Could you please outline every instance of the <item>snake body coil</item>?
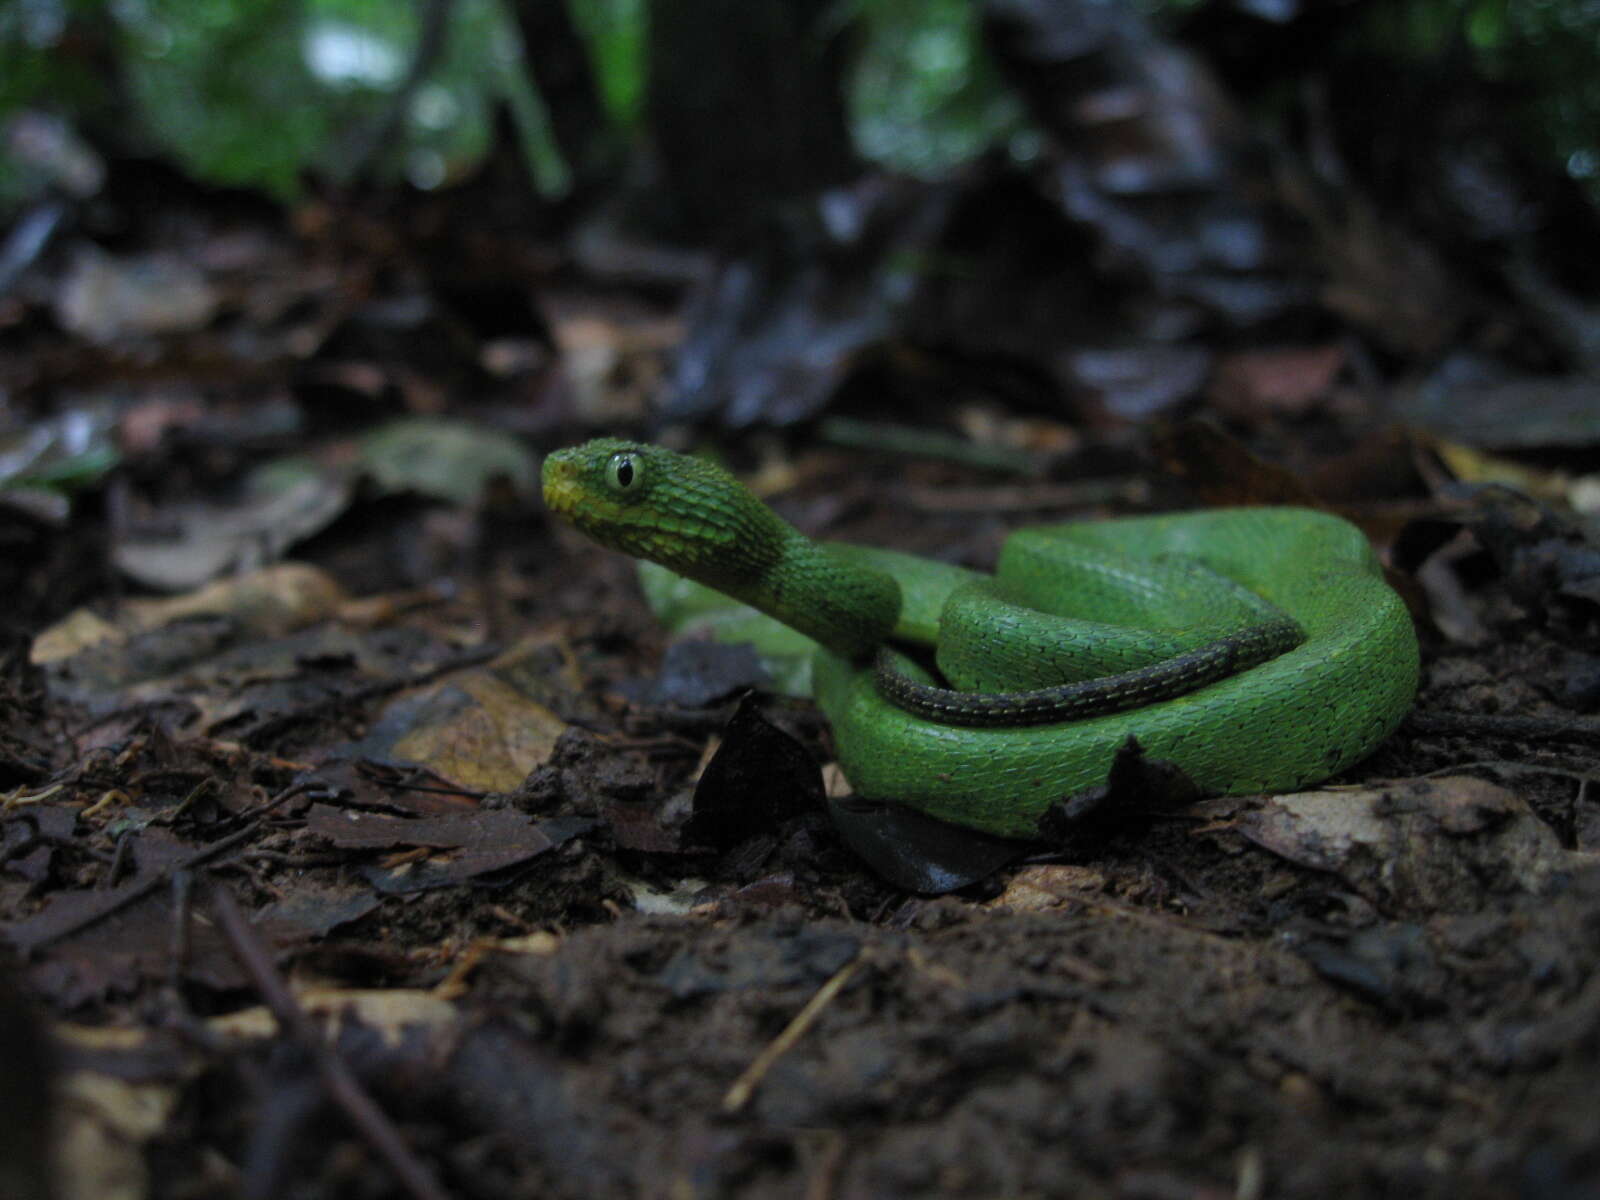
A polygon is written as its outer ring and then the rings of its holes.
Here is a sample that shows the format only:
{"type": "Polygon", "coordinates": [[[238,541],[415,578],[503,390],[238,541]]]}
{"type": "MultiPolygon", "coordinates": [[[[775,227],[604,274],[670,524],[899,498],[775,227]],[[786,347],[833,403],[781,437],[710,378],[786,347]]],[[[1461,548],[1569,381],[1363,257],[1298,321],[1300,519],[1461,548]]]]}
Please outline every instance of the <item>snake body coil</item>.
{"type": "Polygon", "coordinates": [[[1035,527],[1011,535],[993,577],[891,551],[814,542],[794,530],[720,468],[652,445],[600,439],[547,457],[542,478],[548,507],[605,546],[668,566],[818,641],[813,691],[832,724],[842,767],[861,796],[905,803],[941,819],[995,833],[1027,836],[1050,804],[1103,781],[1117,750],[1132,735],[1151,756],[1175,761],[1207,792],[1230,793],[1296,789],[1323,780],[1366,756],[1399,724],[1415,696],[1419,653],[1409,617],[1359,529],[1331,515],[1295,508],[1246,508],[1035,527]],[[934,647],[942,680],[894,650],[873,662],[890,642],[934,647]]]}

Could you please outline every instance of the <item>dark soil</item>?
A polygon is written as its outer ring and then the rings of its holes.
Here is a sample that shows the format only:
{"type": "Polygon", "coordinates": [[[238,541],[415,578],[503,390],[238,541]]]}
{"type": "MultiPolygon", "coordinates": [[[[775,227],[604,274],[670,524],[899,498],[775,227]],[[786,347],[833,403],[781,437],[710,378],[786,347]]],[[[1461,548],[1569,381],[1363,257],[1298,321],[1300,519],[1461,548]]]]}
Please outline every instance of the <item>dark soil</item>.
{"type": "MultiPolygon", "coordinates": [[[[518,792],[481,801],[485,820],[498,809],[580,821],[528,863],[428,891],[371,892],[373,856],[345,844],[314,796],[290,797],[245,840],[121,913],[42,944],[24,969],[62,1019],[61,1066],[162,1090],[173,1106],[139,1150],[155,1194],[400,1195],[367,1138],[333,1115],[304,1042],[226,1036],[213,1018],[256,1002],[237,939],[209,919],[213,888],[241,897],[308,1010],[322,1013],[312,985],[335,988],[334,1012],[364,989],[388,992],[402,1016],[347,1012],[333,1044],[452,1196],[910,1195],[1576,1197],[1600,1190],[1600,1147],[1591,1101],[1600,1051],[1600,870],[1591,864],[1596,815],[1568,746],[1403,731],[1342,782],[1377,790],[1377,820],[1398,822],[1430,774],[1463,820],[1343,857],[1308,834],[1288,849],[1252,823],[1264,800],[1218,800],[1097,828],[1065,850],[1043,848],[952,895],[918,897],[884,883],[847,850],[815,806],[711,851],[683,837],[691,773],[734,705],[691,711],[622,699],[655,666],[662,643],[622,563],[547,528],[520,543],[517,628],[558,633],[586,690],[549,697],[575,723],[518,792]],[[268,901],[332,902],[361,907],[290,936],[260,912],[268,901]],[[1458,804],[1449,779],[1466,772],[1506,787],[1458,804]],[[1537,844],[1539,872],[1499,842],[1515,827],[1537,844]],[[133,1027],[131,1042],[89,1039],[82,1025],[133,1027]],[[173,949],[174,912],[193,909],[187,951],[173,949]],[[154,958],[118,953],[153,938],[154,958]]],[[[174,733],[148,714],[100,768],[108,783],[170,772],[173,796],[208,786],[211,807],[169,817],[167,864],[238,829],[228,791],[277,792],[318,774],[262,752],[174,733]]],[[[1514,638],[1466,650],[1425,631],[1423,709],[1485,711],[1482,693],[1508,698],[1503,715],[1552,713],[1537,684],[1559,649],[1525,620],[1514,638]]],[[[13,928],[54,892],[110,879],[117,828],[82,819],[44,872],[7,874],[0,901],[13,928]]],[[[54,730],[81,719],[14,662],[5,729],[15,759],[52,752],[54,730]]],[[[936,544],[954,522],[895,516],[895,492],[831,529],[899,544],[936,544]]],[[[770,700],[765,711],[823,762],[827,730],[807,703],[770,700]]],[[[366,727],[360,708],[297,730],[295,743],[320,745],[366,727]]],[[[845,464],[827,459],[788,504],[802,520],[845,464]]],[[[1492,578],[1473,593],[1485,615],[1513,607],[1492,578]]],[[[47,804],[32,823],[7,813],[8,838],[48,831],[47,804]]],[[[147,828],[137,872],[157,869],[147,828]]]]}

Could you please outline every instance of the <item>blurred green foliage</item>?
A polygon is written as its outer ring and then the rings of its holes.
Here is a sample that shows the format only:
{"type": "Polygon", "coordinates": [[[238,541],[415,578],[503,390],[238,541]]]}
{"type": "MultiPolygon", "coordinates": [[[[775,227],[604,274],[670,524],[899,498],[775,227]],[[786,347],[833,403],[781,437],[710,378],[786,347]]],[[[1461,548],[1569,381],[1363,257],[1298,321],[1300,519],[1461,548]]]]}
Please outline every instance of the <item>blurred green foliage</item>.
{"type": "Polygon", "coordinates": [[[641,123],[646,65],[646,0],[584,0],[569,6],[575,23],[589,42],[602,95],[612,120],[620,127],[631,132],[641,123]]]}
{"type": "Polygon", "coordinates": [[[1408,0],[1403,4],[1377,7],[1370,39],[1411,61],[1426,62],[1461,40],[1470,48],[1476,71],[1483,77],[1511,85],[1525,97],[1522,123],[1532,141],[1563,161],[1569,174],[1586,184],[1591,194],[1600,202],[1600,4],[1590,0],[1408,0]]]}
{"type": "MultiPolygon", "coordinates": [[[[0,118],[21,106],[46,107],[97,133],[114,123],[125,145],[170,153],[201,177],[294,195],[307,169],[342,179],[365,133],[377,128],[405,77],[420,30],[419,0],[0,0],[0,118]],[[124,96],[106,84],[104,60],[80,53],[86,31],[120,64],[124,96]]],[[[977,0],[839,0],[830,18],[851,31],[858,51],[850,98],[861,152],[898,170],[933,175],[998,144],[1024,157],[1038,142],[980,46],[977,0]]],[[[1534,131],[1578,178],[1600,177],[1600,71],[1594,70],[1600,35],[1600,5],[1590,0],[1396,0],[1364,9],[1376,18],[1352,26],[1351,37],[1404,61],[1434,54],[1444,45],[1466,44],[1484,76],[1524,85],[1534,131]]],[[[487,143],[492,107],[503,101],[516,113],[542,189],[559,192],[568,176],[546,128],[542,106],[521,67],[522,47],[501,0],[457,0],[439,63],[411,97],[399,137],[384,146],[383,168],[426,188],[446,182],[471,166],[487,143]]],[[[627,135],[642,126],[648,0],[576,0],[569,8],[590,49],[608,118],[627,135]]],[[[1205,0],[1141,0],[1155,13],[1191,8],[1205,0]]]]}
{"type": "Polygon", "coordinates": [[[119,23],[125,49],[121,57],[144,132],[154,136],[196,174],[226,183],[259,184],[280,192],[292,191],[302,164],[314,162],[331,133],[338,106],[312,102],[317,89],[301,49],[302,13],[292,6],[231,4],[226,0],[149,0],[119,23]]]}
{"type": "Polygon", "coordinates": [[[1020,103],[1002,84],[980,41],[978,6],[968,0],[850,0],[838,10],[840,18],[858,21],[862,40],[850,99],[857,146],[866,157],[911,174],[934,175],[995,145],[1010,142],[1023,154],[1030,144],[1020,103]]]}

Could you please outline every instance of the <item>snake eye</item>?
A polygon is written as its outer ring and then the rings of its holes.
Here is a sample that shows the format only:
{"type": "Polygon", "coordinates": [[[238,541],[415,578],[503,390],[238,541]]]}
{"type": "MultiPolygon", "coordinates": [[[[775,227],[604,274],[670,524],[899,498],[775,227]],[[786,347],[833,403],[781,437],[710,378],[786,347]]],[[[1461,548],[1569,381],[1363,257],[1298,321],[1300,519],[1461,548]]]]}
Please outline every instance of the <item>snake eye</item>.
{"type": "Polygon", "coordinates": [[[620,452],[611,457],[607,465],[607,481],[613,490],[620,493],[626,493],[637,488],[642,478],[642,465],[632,453],[620,452]]]}

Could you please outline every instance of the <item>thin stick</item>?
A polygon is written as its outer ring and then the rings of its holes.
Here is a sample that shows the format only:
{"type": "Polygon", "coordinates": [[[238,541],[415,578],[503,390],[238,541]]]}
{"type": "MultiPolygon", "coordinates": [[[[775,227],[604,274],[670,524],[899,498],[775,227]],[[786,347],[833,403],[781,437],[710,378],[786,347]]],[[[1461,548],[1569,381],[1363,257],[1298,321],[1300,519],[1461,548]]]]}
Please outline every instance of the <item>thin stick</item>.
{"type": "Polygon", "coordinates": [[[342,1058],[328,1044],[273,965],[269,953],[226,886],[215,882],[210,893],[212,912],[238,960],[251,979],[282,1030],[313,1059],[326,1092],[382,1161],[388,1165],[402,1189],[416,1200],[449,1200],[448,1196],[405,1143],[391,1120],[361,1085],[342,1058]]]}
{"type": "Polygon", "coordinates": [[[1600,742],[1600,721],[1578,717],[1549,718],[1477,714],[1440,711],[1413,711],[1406,719],[1404,727],[1408,732],[1433,735],[1553,740],[1594,744],[1600,742]]]}
{"type": "Polygon", "coordinates": [[[341,711],[406,690],[424,686],[449,674],[488,662],[501,652],[498,647],[485,645],[466,651],[432,667],[408,676],[378,681],[356,689],[348,693],[329,695],[299,708],[273,715],[241,733],[239,743],[251,748],[259,748],[278,735],[327,713],[341,711]]]}
{"type": "Polygon", "coordinates": [[[858,955],[826,981],[779,1035],[763,1049],[725,1093],[722,1102],[723,1111],[730,1114],[739,1111],[750,1099],[755,1089],[770,1069],[807,1031],[824,1009],[837,995],[861,965],[862,958],[858,955]]]}
{"type": "Polygon", "coordinates": [[[75,920],[36,939],[17,946],[25,957],[46,946],[70,936],[148,896],[163,886],[176,872],[190,870],[219,856],[248,840],[258,832],[264,815],[292,798],[312,789],[313,783],[307,781],[292,786],[253,810],[249,822],[234,833],[213,841],[181,859],[153,872],[140,882],[130,885],[125,891],[110,898],[104,906],[81,915],[75,920]]]}

